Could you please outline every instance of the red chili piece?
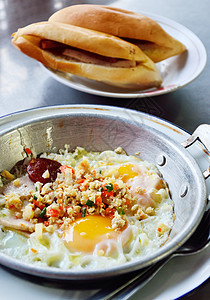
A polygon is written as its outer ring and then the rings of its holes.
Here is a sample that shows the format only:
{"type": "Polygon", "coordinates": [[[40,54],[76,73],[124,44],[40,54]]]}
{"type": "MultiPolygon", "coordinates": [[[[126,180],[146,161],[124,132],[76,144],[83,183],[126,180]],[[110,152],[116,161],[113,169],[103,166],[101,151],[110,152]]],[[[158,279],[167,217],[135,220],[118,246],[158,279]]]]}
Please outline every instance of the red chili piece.
{"type": "Polygon", "coordinates": [[[29,176],[29,177],[33,182],[37,182],[38,181],[44,184],[47,183],[55,181],[56,177],[57,177],[57,173],[60,173],[60,169],[61,165],[59,162],[49,159],[43,158],[38,158],[36,159],[32,159],[27,166],[27,172],[29,176]],[[43,173],[48,170],[49,172],[49,178],[45,178],[41,175],[45,174],[43,173]]]}

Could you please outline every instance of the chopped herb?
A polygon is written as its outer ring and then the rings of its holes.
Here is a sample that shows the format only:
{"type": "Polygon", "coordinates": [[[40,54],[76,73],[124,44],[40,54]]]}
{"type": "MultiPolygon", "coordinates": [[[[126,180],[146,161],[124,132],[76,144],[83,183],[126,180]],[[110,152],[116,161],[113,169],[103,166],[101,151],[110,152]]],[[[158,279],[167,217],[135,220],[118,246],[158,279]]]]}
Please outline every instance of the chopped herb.
{"type": "Polygon", "coordinates": [[[33,199],[36,200],[37,200],[37,197],[34,193],[33,199]]]}
{"type": "Polygon", "coordinates": [[[107,192],[109,192],[113,190],[113,185],[114,184],[110,183],[106,185],[105,186],[107,190],[107,192]]]}
{"type": "Polygon", "coordinates": [[[100,187],[98,191],[101,192],[103,192],[103,187],[100,187]]]}
{"type": "Polygon", "coordinates": [[[99,173],[102,174],[102,170],[100,170],[99,173]]]}
{"type": "Polygon", "coordinates": [[[35,190],[38,191],[38,187],[36,185],[35,190]]]}
{"type": "Polygon", "coordinates": [[[82,217],[85,217],[86,215],[87,208],[85,207],[83,207],[82,210],[82,217]]]}
{"type": "Polygon", "coordinates": [[[123,215],[125,215],[125,213],[122,207],[118,207],[117,210],[118,214],[123,215]]]}
{"type": "Polygon", "coordinates": [[[46,208],[45,206],[39,215],[39,218],[43,218],[45,216],[46,212],[46,208]]]}
{"type": "Polygon", "coordinates": [[[94,204],[94,202],[88,199],[86,203],[87,206],[92,207],[94,204]]]}

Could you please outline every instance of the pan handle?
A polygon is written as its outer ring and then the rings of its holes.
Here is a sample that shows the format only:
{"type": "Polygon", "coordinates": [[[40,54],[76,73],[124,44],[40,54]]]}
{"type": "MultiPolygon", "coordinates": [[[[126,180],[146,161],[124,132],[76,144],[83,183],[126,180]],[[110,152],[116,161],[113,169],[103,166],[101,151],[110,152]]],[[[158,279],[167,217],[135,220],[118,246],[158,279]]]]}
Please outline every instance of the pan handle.
{"type": "MultiPolygon", "coordinates": [[[[196,140],[200,141],[203,145],[209,154],[210,152],[210,125],[206,124],[201,124],[203,125],[198,126],[191,136],[185,141],[181,143],[184,148],[186,148],[193,144],[196,140]]],[[[204,178],[207,179],[210,175],[210,165],[203,173],[204,178]]]]}

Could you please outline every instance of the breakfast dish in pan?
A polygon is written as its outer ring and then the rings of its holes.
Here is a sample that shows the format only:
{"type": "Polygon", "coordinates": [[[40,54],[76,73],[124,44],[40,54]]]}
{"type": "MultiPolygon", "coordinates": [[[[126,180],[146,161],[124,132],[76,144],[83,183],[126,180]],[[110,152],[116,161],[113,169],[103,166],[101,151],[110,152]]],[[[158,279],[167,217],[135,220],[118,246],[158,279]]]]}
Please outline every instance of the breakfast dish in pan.
{"type": "Polygon", "coordinates": [[[58,154],[52,153],[43,153],[39,158],[26,159],[20,169],[14,168],[14,175],[5,170],[1,173],[4,184],[1,190],[0,231],[0,251],[27,262],[43,266],[51,266],[64,269],[75,269],[75,270],[104,268],[122,264],[153,253],[166,242],[170,233],[174,220],[173,202],[170,198],[168,188],[159,171],[153,164],[128,155],[119,147],[115,151],[93,152],[87,152],[84,148],[78,147],[72,154],[67,147],[58,154]]]}
{"type": "MultiPolygon", "coordinates": [[[[95,151],[103,151],[108,148],[114,149],[121,145],[130,154],[136,155],[140,151],[140,157],[157,165],[159,169],[167,183],[174,203],[173,211],[176,216],[172,229],[166,242],[153,253],[138,258],[119,265],[98,269],[92,269],[87,266],[80,269],[75,268],[63,269],[59,267],[53,267],[55,261],[52,256],[52,264],[50,268],[46,263],[24,261],[27,250],[21,259],[14,259],[9,250],[12,246],[9,241],[14,241],[11,235],[20,237],[26,242],[25,247],[28,248],[28,234],[31,238],[37,233],[20,231],[7,227],[8,241],[5,237],[6,227],[2,225],[4,242],[7,246],[7,254],[0,251],[0,260],[2,265],[1,272],[4,287],[3,295],[10,294],[11,298],[14,294],[9,287],[12,283],[20,294],[23,290],[25,296],[32,291],[35,298],[39,296],[41,291],[42,296],[48,299],[53,294],[49,292],[49,287],[43,286],[44,278],[67,279],[70,284],[71,279],[82,280],[83,284],[90,279],[98,289],[97,278],[107,279],[110,283],[110,276],[129,272],[135,270],[141,270],[145,265],[150,266],[156,260],[160,259],[175,251],[189,235],[199,220],[203,210],[206,206],[206,194],[204,195],[205,187],[199,187],[199,169],[189,161],[189,153],[196,157],[201,169],[205,170],[208,157],[206,151],[202,151],[199,143],[187,150],[177,146],[185,140],[189,138],[189,134],[172,124],[150,115],[121,108],[105,106],[85,106],[81,105],[67,106],[62,106],[56,107],[44,107],[15,114],[4,117],[1,122],[1,170],[11,170],[15,163],[26,157],[26,152],[30,157],[24,162],[28,164],[31,160],[30,153],[47,153],[41,157],[55,161],[55,156],[48,153],[54,152],[64,155],[66,150],[59,153],[58,149],[63,148],[66,142],[71,143],[71,151],[79,144],[90,151],[91,147],[95,151]],[[129,141],[131,125],[125,122],[126,117],[137,122],[140,125],[133,130],[138,134],[133,139],[129,141]],[[187,194],[183,197],[179,197],[180,187],[189,182],[187,194]],[[155,161],[159,154],[164,154],[166,158],[165,165],[160,166],[160,161],[155,161]],[[16,277],[12,272],[8,272],[8,268],[21,271],[25,279],[31,280],[21,280],[20,272],[16,277]],[[36,285],[31,282],[32,278],[26,274],[38,275],[35,279],[36,285]],[[108,136],[104,129],[111,126],[112,130],[108,131],[108,136]],[[112,142],[113,147],[107,147],[107,141],[112,142]],[[166,135],[167,139],[161,138],[161,133],[166,135]],[[178,154],[183,152],[182,161],[178,154]],[[108,117],[111,111],[114,119],[108,117]],[[101,134],[101,124],[103,124],[103,134],[101,134]],[[92,112],[96,118],[91,118],[92,112]],[[122,141],[122,127],[124,139],[122,141]],[[49,130],[52,131],[49,139],[49,130]],[[116,126],[119,121],[121,126],[116,126]],[[193,165],[194,171],[190,172],[193,165]]],[[[155,297],[161,293],[166,298],[173,294],[173,298],[177,298],[204,281],[209,275],[207,271],[208,259],[208,250],[196,255],[196,265],[194,257],[177,258],[165,268],[147,288],[138,293],[146,298],[148,294],[155,297]],[[180,276],[185,285],[180,286],[180,276]],[[176,278],[167,275],[170,274],[177,274],[176,278]]],[[[37,253],[33,250],[37,250],[44,251],[48,246],[50,255],[57,254],[53,241],[49,244],[41,244],[34,238],[36,245],[32,245],[31,255],[38,260],[41,252],[37,253]]],[[[66,290],[61,290],[53,280],[53,292],[65,294],[66,290]]],[[[87,297],[87,291],[79,289],[77,293],[81,292],[81,298],[87,297]]],[[[17,245],[16,258],[21,247],[15,240],[15,248],[17,245]]],[[[67,161],[59,159],[60,165],[67,165],[67,161]]],[[[118,149],[113,154],[123,158],[118,149]]],[[[71,160],[70,166],[76,171],[75,163],[71,160]]],[[[69,297],[74,297],[75,290],[68,293],[69,297]]],[[[131,165],[134,161],[125,161],[124,165],[131,165]]],[[[42,234],[47,235],[44,223],[42,234]]],[[[135,159],[135,164],[142,163],[139,159],[135,159]]],[[[10,177],[10,186],[15,178],[10,177]]],[[[145,219],[137,221],[141,223],[147,222],[145,219]]],[[[48,178],[47,171],[43,177],[48,178]]],[[[208,179],[206,183],[209,192],[208,179]]],[[[88,209],[92,203],[88,202],[88,209]]],[[[117,176],[117,165],[113,165],[116,169],[117,176]]],[[[88,155],[83,149],[83,154],[88,155]]],[[[85,217],[79,216],[83,218],[88,216],[87,211],[85,217]]],[[[112,187],[109,183],[108,189],[112,187]]],[[[72,151],[68,157],[72,156],[72,151]]],[[[60,176],[64,173],[59,172],[60,176]]],[[[92,167],[91,159],[89,160],[92,167]]],[[[123,213],[120,208],[119,212],[123,213]]],[[[107,168],[111,168],[110,164],[107,168]]],[[[19,179],[21,184],[20,174],[19,179]]]]}

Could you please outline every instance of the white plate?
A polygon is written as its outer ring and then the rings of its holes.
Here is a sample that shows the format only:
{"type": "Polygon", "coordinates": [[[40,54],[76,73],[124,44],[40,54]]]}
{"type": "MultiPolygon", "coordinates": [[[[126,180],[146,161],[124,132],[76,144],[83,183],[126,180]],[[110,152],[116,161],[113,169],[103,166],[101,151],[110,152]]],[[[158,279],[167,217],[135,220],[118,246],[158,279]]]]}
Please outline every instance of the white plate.
{"type": "Polygon", "coordinates": [[[163,82],[161,87],[157,89],[152,89],[145,91],[131,90],[114,87],[92,80],[87,79],[67,73],[52,70],[44,67],[48,74],[58,81],[70,87],[80,91],[101,96],[121,98],[131,98],[138,97],[138,98],[155,96],[168,93],[176,90],[188,84],[198,77],[205,67],[207,60],[207,54],[204,46],[198,37],[192,32],[184,26],[174,21],[164,17],[141,11],[141,13],[153,19],[159,23],[165,31],[185,45],[188,50],[184,53],[167,59],[157,64],[159,70],[163,79],[163,82]]]}
{"type": "MultiPolygon", "coordinates": [[[[144,288],[137,292],[137,294],[132,297],[132,300],[144,299],[145,300],[163,300],[176,299],[197,287],[205,281],[210,275],[210,265],[209,252],[210,246],[207,249],[195,255],[174,258],[168,263],[164,267],[144,288]]],[[[60,289],[55,287],[53,283],[51,288],[44,286],[42,281],[40,278],[39,283],[34,283],[29,280],[25,280],[7,271],[0,266],[1,290],[1,299],[12,300],[14,299],[19,300],[30,298],[30,300],[44,299],[47,300],[59,300],[80,299],[84,300],[99,290],[90,290],[86,291],[70,289],[60,289]]],[[[164,133],[179,143],[184,141],[190,136],[185,131],[170,123],[161,119],[145,114],[139,113],[144,124],[154,128],[164,133]]],[[[202,170],[205,170],[209,165],[210,159],[206,152],[202,151],[201,144],[197,143],[194,145],[187,149],[195,159],[202,170]]],[[[207,194],[210,194],[210,178],[206,179],[207,194]]],[[[114,111],[119,109],[115,107],[112,107],[113,112],[114,111]]],[[[14,122],[18,121],[14,115],[14,122]]],[[[64,105],[63,110],[66,109],[64,105]]]]}

